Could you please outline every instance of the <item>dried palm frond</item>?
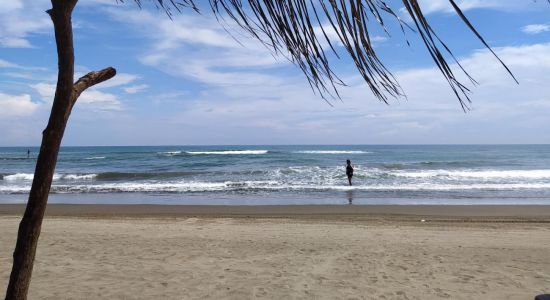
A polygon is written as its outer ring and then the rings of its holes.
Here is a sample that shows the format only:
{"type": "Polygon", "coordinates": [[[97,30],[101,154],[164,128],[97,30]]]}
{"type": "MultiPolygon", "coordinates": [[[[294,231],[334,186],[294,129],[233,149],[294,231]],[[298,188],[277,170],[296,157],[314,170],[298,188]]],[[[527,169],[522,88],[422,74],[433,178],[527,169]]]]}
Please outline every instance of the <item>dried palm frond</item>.
{"type": "MultiPolygon", "coordinates": [[[[418,33],[426,47],[429,54],[460,102],[463,109],[467,109],[470,101],[468,95],[469,89],[458,80],[448,62],[445,55],[449,55],[472,83],[476,82],[460,64],[449,48],[439,37],[426,18],[418,0],[401,0],[405,11],[414,25],[410,26],[400,18],[398,13],[384,0],[208,0],[209,7],[220,21],[229,18],[277,54],[288,55],[292,62],[300,68],[305,75],[312,88],[323,96],[328,95],[339,97],[337,85],[345,85],[332,69],[326,51],[332,51],[339,59],[339,55],[334,46],[334,41],[329,38],[330,34],[336,35],[339,42],[372,92],[380,100],[388,104],[388,97],[398,97],[403,95],[401,87],[392,74],[380,60],[371,40],[371,19],[387,33],[385,17],[389,17],[398,23],[403,33],[407,27],[418,33]]],[[[171,7],[179,11],[183,8],[191,8],[198,12],[197,0],[152,0],[171,17],[171,7]]],[[[493,53],[511,76],[515,79],[511,71],[498,57],[460,9],[455,0],[448,0],[456,13],[477,38],[493,53]]],[[[143,0],[134,0],[140,7],[143,0]]]]}

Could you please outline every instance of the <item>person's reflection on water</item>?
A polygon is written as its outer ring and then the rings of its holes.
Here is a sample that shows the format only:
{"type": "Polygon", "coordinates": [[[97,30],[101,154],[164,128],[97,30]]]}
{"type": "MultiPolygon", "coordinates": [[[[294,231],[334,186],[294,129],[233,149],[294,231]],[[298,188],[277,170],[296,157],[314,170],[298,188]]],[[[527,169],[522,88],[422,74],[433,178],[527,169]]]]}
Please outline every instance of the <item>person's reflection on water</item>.
{"type": "Polygon", "coordinates": [[[351,205],[353,204],[354,191],[350,189],[351,190],[346,191],[346,193],[348,200],[348,204],[351,205]]]}

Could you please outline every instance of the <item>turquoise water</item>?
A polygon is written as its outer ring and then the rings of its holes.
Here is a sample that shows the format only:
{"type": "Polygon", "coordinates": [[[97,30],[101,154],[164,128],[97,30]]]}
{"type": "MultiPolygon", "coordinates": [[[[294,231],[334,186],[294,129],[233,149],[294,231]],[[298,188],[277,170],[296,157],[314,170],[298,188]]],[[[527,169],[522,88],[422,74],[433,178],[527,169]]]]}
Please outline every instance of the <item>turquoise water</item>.
{"type": "MultiPolygon", "coordinates": [[[[173,146],[151,147],[66,147],[61,150],[49,202],[78,203],[229,204],[343,204],[351,202],[355,204],[550,204],[550,145],[361,145],[339,146],[173,146]],[[355,168],[352,187],[347,186],[345,171],[345,159],[350,159],[355,168]]],[[[31,148],[31,157],[27,159],[27,148],[16,147],[0,148],[0,203],[24,203],[31,184],[37,148],[31,148]]]]}

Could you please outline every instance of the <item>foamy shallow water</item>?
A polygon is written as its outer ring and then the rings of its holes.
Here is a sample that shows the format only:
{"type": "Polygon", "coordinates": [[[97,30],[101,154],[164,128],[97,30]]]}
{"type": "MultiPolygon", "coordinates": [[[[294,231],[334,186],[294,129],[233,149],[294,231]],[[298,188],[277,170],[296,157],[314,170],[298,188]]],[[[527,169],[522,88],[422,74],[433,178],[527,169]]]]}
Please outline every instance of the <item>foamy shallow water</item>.
{"type": "MultiPolygon", "coordinates": [[[[370,204],[398,203],[409,204],[515,204],[550,204],[550,145],[488,146],[368,146],[240,146],[100,147],[71,147],[62,149],[52,188],[52,199],[76,202],[85,197],[91,201],[104,201],[116,203],[117,199],[147,203],[162,201],[175,204],[196,201],[203,203],[241,204],[251,202],[255,204],[323,204],[347,202],[370,204]],[[352,188],[348,186],[344,168],[346,159],[351,159],[355,169],[352,188]]],[[[34,159],[26,159],[26,148],[0,148],[0,203],[8,201],[23,201],[32,183],[34,159]]]]}

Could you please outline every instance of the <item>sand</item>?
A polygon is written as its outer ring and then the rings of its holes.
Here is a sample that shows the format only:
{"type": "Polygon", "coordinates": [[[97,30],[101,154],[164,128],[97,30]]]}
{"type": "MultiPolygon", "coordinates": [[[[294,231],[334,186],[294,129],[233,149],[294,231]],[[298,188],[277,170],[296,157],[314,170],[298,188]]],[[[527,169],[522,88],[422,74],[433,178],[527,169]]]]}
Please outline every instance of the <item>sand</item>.
{"type": "MultiPolygon", "coordinates": [[[[51,208],[43,226],[28,299],[247,299],[251,298],[286,299],[533,299],[536,294],[550,293],[550,225],[541,212],[549,208],[539,207],[528,214],[529,208],[515,216],[509,208],[491,209],[491,216],[479,216],[479,209],[470,209],[478,215],[449,211],[449,207],[437,208],[440,215],[431,215],[419,208],[408,213],[394,214],[390,211],[374,213],[344,213],[290,214],[291,207],[287,208],[290,218],[279,214],[271,216],[262,207],[255,213],[241,213],[230,217],[219,213],[214,206],[202,216],[197,212],[177,212],[178,208],[162,208],[173,211],[170,215],[140,212],[128,215],[129,208],[90,208],[92,214],[70,212],[84,207],[66,206],[55,214],[51,208]],[[99,214],[100,209],[116,213],[99,214]]],[[[5,288],[11,266],[11,259],[19,218],[13,210],[0,205],[0,287],[5,288]]]]}

